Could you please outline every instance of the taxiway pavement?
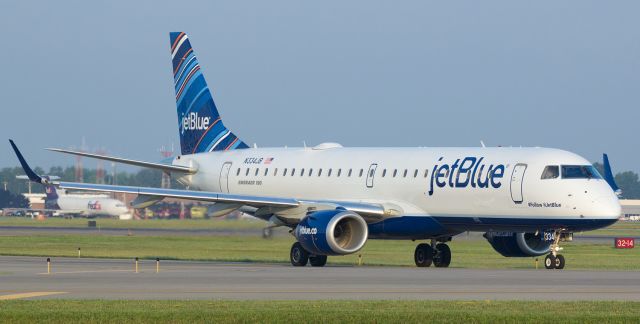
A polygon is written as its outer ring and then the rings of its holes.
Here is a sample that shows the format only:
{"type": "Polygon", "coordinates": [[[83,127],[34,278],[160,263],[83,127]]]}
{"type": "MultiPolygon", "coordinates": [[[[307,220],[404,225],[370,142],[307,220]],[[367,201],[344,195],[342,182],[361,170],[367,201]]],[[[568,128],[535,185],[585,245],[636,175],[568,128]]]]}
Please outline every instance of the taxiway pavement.
{"type": "Polygon", "coordinates": [[[25,298],[112,299],[419,299],[570,300],[640,300],[640,272],[621,271],[523,270],[499,270],[384,267],[329,266],[322,268],[305,267],[299,268],[281,264],[265,264],[171,261],[160,261],[160,272],[156,273],[156,260],[142,260],[139,264],[139,273],[135,273],[133,260],[112,259],[52,258],[51,273],[47,274],[46,258],[2,256],[0,260],[0,299],[25,298]]]}

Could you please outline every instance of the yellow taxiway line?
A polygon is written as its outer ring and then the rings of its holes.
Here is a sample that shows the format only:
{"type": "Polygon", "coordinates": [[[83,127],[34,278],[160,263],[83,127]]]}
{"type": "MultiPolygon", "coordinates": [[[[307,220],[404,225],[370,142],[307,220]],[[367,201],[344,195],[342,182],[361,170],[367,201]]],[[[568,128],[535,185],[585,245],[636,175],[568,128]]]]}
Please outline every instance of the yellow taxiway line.
{"type": "Polygon", "coordinates": [[[9,300],[20,299],[47,296],[59,294],[64,294],[67,292],[28,292],[26,293],[20,293],[5,295],[0,295],[0,300],[9,300]]]}

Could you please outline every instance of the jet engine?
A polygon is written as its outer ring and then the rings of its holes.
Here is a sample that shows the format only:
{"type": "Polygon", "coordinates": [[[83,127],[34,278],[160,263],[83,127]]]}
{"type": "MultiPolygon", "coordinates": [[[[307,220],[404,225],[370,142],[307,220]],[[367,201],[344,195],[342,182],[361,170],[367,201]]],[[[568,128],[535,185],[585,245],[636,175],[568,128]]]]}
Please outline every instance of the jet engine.
{"type": "Polygon", "coordinates": [[[543,232],[533,233],[511,232],[487,232],[483,235],[497,252],[506,257],[524,257],[537,256],[547,254],[550,252],[551,241],[547,241],[543,240],[543,232]]]}
{"type": "Polygon", "coordinates": [[[344,255],[356,252],[364,246],[368,237],[368,226],[362,217],[356,213],[340,208],[333,210],[327,210],[317,211],[309,214],[303,218],[294,230],[294,235],[298,241],[309,253],[317,255],[344,255]]]}

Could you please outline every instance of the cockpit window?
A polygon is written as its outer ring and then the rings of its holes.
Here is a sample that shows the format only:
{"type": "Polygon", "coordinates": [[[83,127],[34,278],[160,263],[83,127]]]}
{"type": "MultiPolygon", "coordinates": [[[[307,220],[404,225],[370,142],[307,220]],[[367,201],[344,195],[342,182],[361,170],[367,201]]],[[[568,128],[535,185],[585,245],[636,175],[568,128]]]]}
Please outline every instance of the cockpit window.
{"type": "Polygon", "coordinates": [[[559,167],[560,166],[554,165],[549,165],[551,166],[546,166],[542,174],[541,179],[554,179],[559,177],[559,172],[560,174],[559,167]]]}
{"type": "Polygon", "coordinates": [[[602,179],[601,175],[598,172],[592,165],[562,165],[562,179],[602,179]]]}

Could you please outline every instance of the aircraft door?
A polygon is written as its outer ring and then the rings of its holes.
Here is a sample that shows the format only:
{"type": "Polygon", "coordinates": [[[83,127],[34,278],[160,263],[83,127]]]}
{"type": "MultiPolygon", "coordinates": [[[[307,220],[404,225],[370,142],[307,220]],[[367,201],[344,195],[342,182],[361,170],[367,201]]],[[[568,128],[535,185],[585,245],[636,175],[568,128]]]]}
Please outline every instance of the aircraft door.
{"type": "Polygon", "coordinates": [[[510,189],[512,200],[517,204],[521,204],[523,201],[523,182],[524,176],[527,166],[526,164],[516,164],[513,170],[510,183],[510,189]]]}
{"type": "Polygon", "coordinates": [[[232,162],[225,162],[222,167],[219,179],[219,183],[221,192],[225,193],[229,193],[228,182],[229,173],[232,165],[232,162]]]}
{"type": "Polygon", "coordinates": [[[375,173],[377,166],[378,165],[374,163],[373,165],[372,163],[368,171],[366,181],[366,185],[368,188],[372,188],[374,185],[374,179],[375,173]]]}

